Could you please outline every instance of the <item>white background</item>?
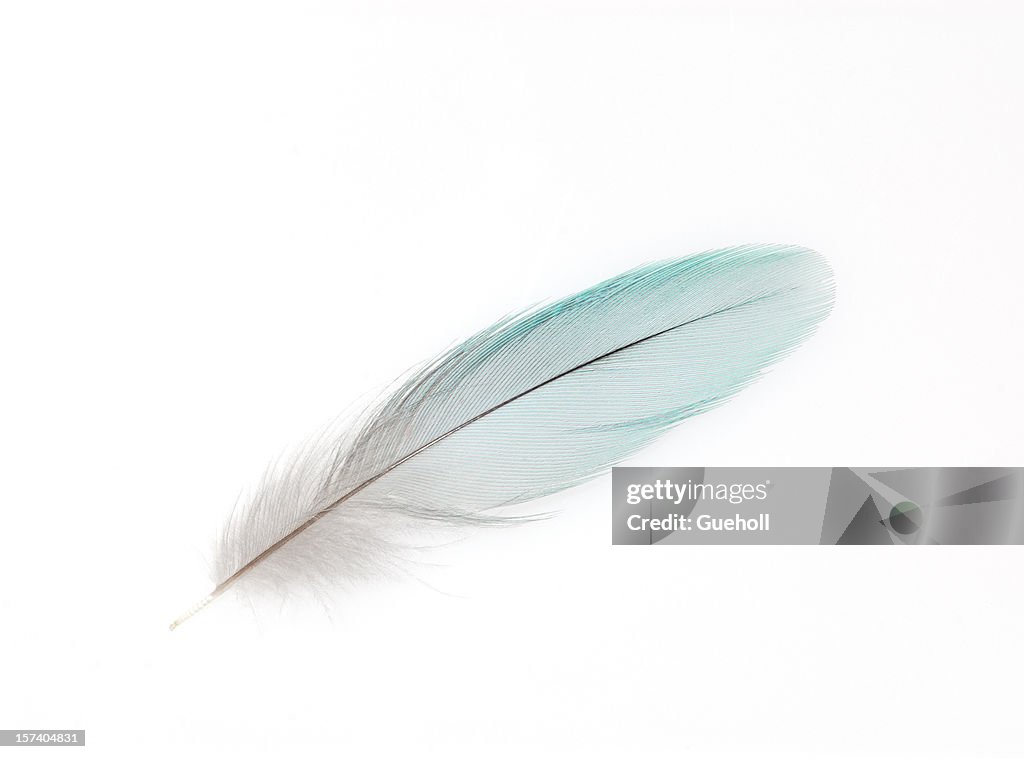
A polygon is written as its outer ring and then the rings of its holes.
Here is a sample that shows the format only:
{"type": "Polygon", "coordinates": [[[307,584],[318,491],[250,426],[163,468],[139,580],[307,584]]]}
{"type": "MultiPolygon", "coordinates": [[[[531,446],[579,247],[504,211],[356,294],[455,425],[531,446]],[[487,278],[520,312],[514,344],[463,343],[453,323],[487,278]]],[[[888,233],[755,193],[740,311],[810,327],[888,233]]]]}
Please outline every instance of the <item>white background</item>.
{"type": "Polygon", "coordinates": [[[417,362],[512,310],[567,293],[648,260],[748,241],[795,242],[823,251],[837,272],[838,306],[817,336],[764,380],[725,407],[688,423],[630,461],[637,465],[1023,465],[1021,208],[1024,201],[1024,19],[1017,3],[555,3],[424,4],[277,2],[81,3],[5,2],[0,10],[0,387],[0,728],[86,728],[93,757],[150,756],[914,756],[1021,757],[1022,553],[1019,548],[611,548],[609,477],[548,500],[560,518],[518,530],[487,532],[441,553],[420,579],[345,589],[324,608],[222,599],[172,635],[166,623],[208,590],[203,553],[234,499],[279,452],[417,362]]]}

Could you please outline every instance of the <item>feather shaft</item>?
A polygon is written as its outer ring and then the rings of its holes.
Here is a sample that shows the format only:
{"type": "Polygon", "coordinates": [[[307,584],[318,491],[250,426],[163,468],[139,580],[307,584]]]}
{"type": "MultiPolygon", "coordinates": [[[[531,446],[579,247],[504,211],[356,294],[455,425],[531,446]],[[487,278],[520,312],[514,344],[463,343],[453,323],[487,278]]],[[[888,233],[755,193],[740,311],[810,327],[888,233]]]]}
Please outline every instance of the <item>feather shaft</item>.
{"type": "MultiPolygon", "coordinates": [[[[790,246],[742,246],[640,268],[543,309],[500,322],[425,366],[373,411],[349,441],[337,441],[327,462],[318,450],[298,459],[289,471],[268,479],[257,500],[241,519],[230,521],[223,544],[231,550],[222,564],[230,570],[207,597],[170,626],[174,629],[255,569],[270,562],[343,504],[351,503],[348,532],[368,540],[370,548],[347,543],[356,555],[368,555],[388,542],[374,533],[373,516],[424,522],[488,521],[482,514],[496,507],[526,501],[590,478],[684,418],[714,407],[754,379],[761,370],[797,345],[830,310],[832,295],[830,272],[817,253],[790,246]],[[472,489],[500,464],[531,457],[546,453],[535,473],[526,463],[484,494],[472,489]],[[479,469],[439,480],[437,470],[475,460],[479,469]],[[594,411],[586,402],[595,391],[620,401],[594,411]],[[405,473],[389,490],[373,486],[399,470],[405,473]],[[578,445],[580,453],[566,452],[566,434],[578,445]]],[[[331,542],[334,534],[320,530],[319,539],[331,542]]]]}

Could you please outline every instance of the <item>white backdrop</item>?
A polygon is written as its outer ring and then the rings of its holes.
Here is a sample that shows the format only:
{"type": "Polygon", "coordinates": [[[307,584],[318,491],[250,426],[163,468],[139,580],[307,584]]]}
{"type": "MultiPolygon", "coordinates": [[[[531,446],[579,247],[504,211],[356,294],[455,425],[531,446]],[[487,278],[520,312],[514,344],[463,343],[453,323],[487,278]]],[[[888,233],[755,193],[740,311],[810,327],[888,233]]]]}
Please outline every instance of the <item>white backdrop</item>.
{"type": "Polygon", "coordinates": [[[723,408],[688,423],[630,461],[636,465],[1024,465],[1020,216],[1024,192],[1024,18],[1018,4],[891,2],[551,3],[426,4],[291,2],[73,3],[5,2],[0,10],[0,311],[3,357],[0,375],[0,729],[86,728],[91,756],[786,756],[998,757],[1024,753],[1019,724],[1024,553],[1019,548],[612,548],[608,477],[546,501],[560,518],[521,529],[484,533],[438,554],[417,580],[344,589],[328,606],[246,604],[225,597],[172,635],[166,623],[208,590],[203,551],[237,496],[280,451],[418,361],[514,309],[569,292],[648,260],[747,241],[795,242],[821,250],[837,271],[838,305],[818,335],[764,380],[723,408]]]}

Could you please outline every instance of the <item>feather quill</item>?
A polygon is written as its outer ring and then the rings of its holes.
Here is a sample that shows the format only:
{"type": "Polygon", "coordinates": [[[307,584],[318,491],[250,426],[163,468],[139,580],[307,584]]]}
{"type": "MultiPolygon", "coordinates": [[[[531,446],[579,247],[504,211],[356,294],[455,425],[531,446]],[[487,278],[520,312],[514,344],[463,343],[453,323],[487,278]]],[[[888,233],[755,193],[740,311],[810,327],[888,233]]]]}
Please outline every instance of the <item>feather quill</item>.
{"type": "Polygon", "coordinates": [[[300,587],[396,569],[413,534],[455,526],[510,523],[523,518],[507,508],[565,489],[596,476],[680,422],[723,403],[805,339],[830,312],[834,292],[831,271],[821,256],[805,248],[782,245],[747,245],[645,265],[559,301],[502,320],[418,368],[342,434],[331,431],[304,446],[290,461],[269,471],[249,502],[231,514],[215,551],[213,592],[171,625],[172,629],[235,584],[300,587]]]}

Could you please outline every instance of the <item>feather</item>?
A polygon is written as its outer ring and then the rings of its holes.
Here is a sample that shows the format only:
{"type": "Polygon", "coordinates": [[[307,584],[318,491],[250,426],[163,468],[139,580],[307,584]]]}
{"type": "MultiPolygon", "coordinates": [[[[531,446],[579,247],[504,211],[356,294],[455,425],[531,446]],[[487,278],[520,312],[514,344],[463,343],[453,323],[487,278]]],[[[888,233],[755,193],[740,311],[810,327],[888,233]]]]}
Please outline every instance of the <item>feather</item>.
{"type": "Polygon", "coordinates": [[[722,404],[806,338],[832,308],[833,288],[830,268],[816,252],[795,246],[750,244],[642,266],[557,302],[504,319],[418,368],[343,433],[330,430],[306,445],[285,464],[272,468],[245,507],[234,509],[218,542],[213,569],[214,591],[172,625],[172,629],[230,587],[271,585],[295,588],[396,570],[420,533],[468,525],[507,524],[528,517],[508,508],[565,489],[598,475],[683,420],[722,404]]]}

